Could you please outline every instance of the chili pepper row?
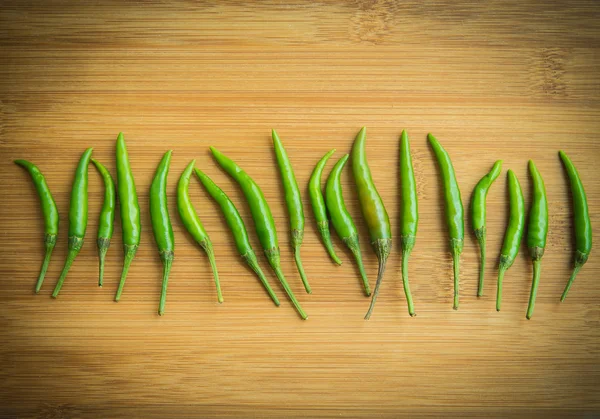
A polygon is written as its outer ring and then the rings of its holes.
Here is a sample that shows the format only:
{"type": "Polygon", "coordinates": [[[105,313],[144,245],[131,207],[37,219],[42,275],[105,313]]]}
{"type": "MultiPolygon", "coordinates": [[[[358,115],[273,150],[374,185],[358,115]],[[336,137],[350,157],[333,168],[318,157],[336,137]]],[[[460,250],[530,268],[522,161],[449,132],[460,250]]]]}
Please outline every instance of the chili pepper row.
{"type": "MultiPolygon", "coordinates": [[[[321,188],[323,168],[336,150],[329,151],[318,162],[310,178],[308,190],[319,233],[329,257],[339,266],[342,262],[336,254],[331,239],[330,224],[353,255],[358,266],[365,294],[372,299],[364,319],[369,319],[373,313],[393,243],[389,217],[373,180],[366,156],[366,128],[362,127],[356,137],[351,153],[343,156],[337,161],[327,179],[325,189],[321,188]],[[363,263],[357,228],[345,205],[341,183],[341,174],[349,158],[363,217],[367,226],[373,250],[379,261],[377,280],[372,294],[363,263]]],[[[115,301],[119,301],[124,290],[127,274],[140,242],[141,233],[140,212],[135,183],[123,134],[119,133],[116,144],[117,185],[104,165],[92,158],[92,147],[83,152],[75,172],[70,201],[67,258],[52,295],[56,299],[76,257],[83,245],[87,227],[88,185],[88,166],[91,161],[102,177],[104,185],[104,201],[98,222],[97,241],[99,264],[99,287],[103,284],[104,265],[113,232],[117,194],[120,202],[124,263],[115,301]]],[[[223,302],[217,267],[211,241],[189,198],[189,185],[192,172],[219,206],[232,233],[238,252],[258,278],[277,307],[281,303],[266,279],[250,243],[246,227],[236,207],[225,193],[205,174],[197,168],[193,159],[181,174],[177,187],[177,208],[184,227],[207,255],[213,272],[218,302],[223,302]]],[[[258,238],[268,262],[301,318],[308,317],[288,284],[280,265],[280,250],[274,221],[267,201],[259,185],[238,165],[214,147],[209,147],[217,164],[237,182],[248,203],[258,238]]],[[[454,293],[453,308],[459,308],[459,269],[464,240],[464,212],[460,190],[450,155],[432,134],[427,136],[436,159],[443,187],[446,222],[450,238],[449,245],[453,260],[454,293]]],[[[408,258],[415,245],[418,223],[418,196],[408,136],[404,130],[400,138],[400,182],[401,194],[400,217],[400,243],[402,254],[402,279],[409,316],[416,316],[408,279],[408,258]]],[[[169,274],[174,258],[175,241],[167,201],[167,181],[172,151],[167,151],[158,166],[151,185],[149,198],[152,229],[163,266],[163,278],[158,313],[164,315],[169,274]]],[[[528,165],[533,187],[527,234],[527,245],[533,264],[533,278],[526,316],[529,320],[533,314],[548,231],[548,205],[544,180],[531,159],[528,165]]],[[[297,268],[307,294],[312,291],[300,257],[305,221],[301,195],[291,162],[280,138],[273,129],[272,137],[290,221],[291,243],[297,268]]],[[[588,259],[592,245],[592,232],[585,191],[577,170],[567,155],[562,150],[558,153],[564,165],[572,191],[576,246],[574,267],[560,300],[564,300],[577,274],[588,259]]],[[[512,170],[507,171],[510,206],[509,220],[501,251],[498,271],[496,309],[500,310],[504,275],[516,259],[525,229],[525,201],[518,179],[512,170]]],[[[34,164],[24,160],[14,160],[29,172],[39,195],[45,223],[44,240],[46,251],[35,288],[36,293],[40,292],[58,234],[58,210],[44,176],[34,164]]],[[[479,243],[481,261],[477,296],[483,295],[486,254],[486,199],[491,186],[501,173],[503,163],[499,159],[474,188],[470,205],[473,232],[479,243]]]]}

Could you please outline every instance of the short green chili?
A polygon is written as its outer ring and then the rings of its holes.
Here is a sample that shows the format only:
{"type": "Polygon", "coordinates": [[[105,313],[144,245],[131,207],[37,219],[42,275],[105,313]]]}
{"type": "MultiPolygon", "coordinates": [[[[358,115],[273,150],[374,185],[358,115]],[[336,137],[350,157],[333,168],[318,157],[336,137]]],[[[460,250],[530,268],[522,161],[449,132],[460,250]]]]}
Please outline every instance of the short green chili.
{"type": "Polygon", "coordinates": [[[170,150],[165,153],[158,166],[154,177],[152,181],[149,195],[150,207],[150,216],[155,239],[159,252],[160,258],[163,264],[163,273],[162,286],[158,314],[163,316],[165,308],[168,281],[174,254],[174,235],[168,210],[167,193],[167,181],[172,151],[170,150]]]}
{"type": "Polygon", "coordinates": [[[185,169],[180,177],[177,189],[177,207],[182,221],[186,229],[207,255],[212,269],[217,293],[218,302],[223,303],[223,299],[212,243],[200,219],[197,214],[189,196],[189,184],[191,175],[194,169],[195,160],[192,160],[185,169]]]}
{"type": "Polygon", "coordinates": [[[308,317],[297,300],[285,278],[281,269],[280,262],[280,253],[275,225],[270,208],[261,189],[248,174],[241,169],[237,164],[213,147],[209,147],[218,164],[238,183],[244,194],[249,205],[251,213],[259,240],[270,265],[274,271],[299,315],[304,319],[308,317]]]}
{"type": "Polygon", "coordinates": [[[334,229],[338,235],[351,251],[352,251],[359,269],[366,295],[370,297],[371,293],[369,284],[363,264],[359,242],[358,232],[351,216],[345,206],[340,175],[350,155],[346,154],[336,163],[329,176],[326,183],[325,196],[326,203],[334,229]]]}
{"type": "Polygon", "coordinates": [[[358,133],[354,142],[351,154],[352,170],[358,193],[359,201],[362,213],[367,225],[372,246],[379,262],[377,280],[369,308],[364,318],[368,320],[373,312],[383,278],[387,262],[392,246],[392,241],[391,228],[388,215],[381,198],[376,188],[372,178],[366,155],[365,145],[366,141],[366,127],[363,127],[358,133]]]}
{"type": "Polygon", "coordinates": [[[541,272],[541,259],[544,253],[548,229],[548,205],[545,187],[543,179],[532,160],[529,160],[529,170],[533,185],[533,194],[531,207],[529,213],[529,218],[527,240],[527,245],[533,261],[533,278],[528,307],[526,315],[527,319],[532,318],[541,272]]]}
{"type": "Polygon", "coordinates": [[[236,207],[225,193],[205,174],[196,168],[195,173],[207,191],[220,207],[227,223],[233,235],[236,247],[243,259],[257,276],[276,306],[280,306],[280,302],[272,289],[259,265],[255,254],[252,248],[245,225],[236,207]]]}
{"type": "Polygon", "coordinates": [[[472,227],[479,244],[480,250],[480,255],[481,263],[479,275],[479,282],[477,296],[481,297],[483,294],[484,279],[486,256],[486,200],[490,187],[500,174],[502,165],[502,161],[498,159],[493,166],[490,172],[483,177],[477,184],[473,192],[471,204],[472,227]]]}
{"type": "Polygon", "coordinates": [[[458,310],[459,302],[459,264],[464,242],[464,217],[462,201],[459,187],[450,157],[446,151],[430,132],[428,139],[432,147],[437,159],[443,184],[443,189],[445,201],[445,210],[450,239],[450,247],[453,258],[454,274],[454,295],[453,308],[458,310]]]}
{"type": "Polygon", "coordinates": [[[561,301],[564,301],[577,274],[583,265],[587,262],[592,246],[592,229],[588,209],[587,199],[585,191],[579,175],[575,167],[567,155],[561,150],[559,154],[569,178],[572,196],[576,246],[574,268],[561,297],[561,301]]]}
{"type": "Polygon", "coordinates": [[[328,160],[335,151],[335,148],[325,154],[319,161],[313,171],[309,181],[309,195],[315,218],[317,222],[317,227],[321,236],[325,247],[332,260],[339,265],[343,264],[335,252],[331,239],[329,227],[329,223],[326,206],[321,185],[321,179],[324,168],[328,160]]]}
{"type": "Polygon", "coordinates": [[[121,219],[122,235],[124,250],[124,260],[122,272],[119,285],[115,297],[115,301],[119,301],[123,290],[130,265],[136,254],[140,241],[141,232],[140,211],[134,178],[130,165],[125,141],[123,133],[119,133],[116,144],[117,187],[120,209],[121,219]]]}
{"type": "Polygon", "coordinates": [[[288,158],[287,153],[279,137],[273,128],[272,136],[276,157],[282,180],[284,191],[285,199],[290,219],[291,242],[294,253],[295,262],[305,288],[306,292],[310,294],[311,290],[302,263],[300,256],[300,247],[302,243],[304,234],[304,216],[302,200],[300,192],[291,163],[288,158]]]}
{"type": "Polygon", "coordinates": [[[45,247],[45,255],[35,287],[35,292],[38,294],[41,288],[50,262],[51,256],[57,240],[59,225],[59,216],[56,204],[54,200],[45,178],[37,166],[30,162],[25,160],[20,159],[13,162],[18,165],[26,169],[31,177],[39,197],[45,225],[44,243],[45,247]]]}
{"type": "Polygon", "coordinates": [[[418,202],[416,184],[410,149],[410,145],[407,133],[403,130],[401,134],[400,145],[400,174],[401,194],[402,198],[400,207],[401,233],[400,243],[402,251],[402,274],[403,286],[407,302],[409,315],[413,317],[416,316],[415,312],[408,280],[408,261],[410,253],[415,245],[418,222],[418,202]]]}
{"type": "Polygon", "coordinates": [[[91,159],[102,177],[105,189],[104,200],[100,215],[98,224],[97,243],[99,262],[99,280],[98,285],[102,288],[105,261],[105,257],[109,247],[113,232],[115,215],[116,199],[116,193],[114,181],[108,170],[98,160],[91,159]]]}
{"type": "Polygon", "coordinates": [[[523,193],[519,182],[516,176],[512,170],[507,171],[510,205],[510,209],[509,222],[505,234],[500,257],[497,289],[496,306],[496,310],[500,311],[501,306],[502,288],[502,284],[505,272],[511,267],[515,260],[519,250],[523,235],[525,226],[525,203],[523,193]]]}
{"type": "Polygon", "coordinates": [[[82,248],[87,227],[88,211],[88,168],[93,149],[89,147],[82,155],[76,169],[71,192],[69,219],[68,244],[68,254],[62,271],[58,281],[52,294],[52,298],[57,298],[71,265],[82,248]]]}

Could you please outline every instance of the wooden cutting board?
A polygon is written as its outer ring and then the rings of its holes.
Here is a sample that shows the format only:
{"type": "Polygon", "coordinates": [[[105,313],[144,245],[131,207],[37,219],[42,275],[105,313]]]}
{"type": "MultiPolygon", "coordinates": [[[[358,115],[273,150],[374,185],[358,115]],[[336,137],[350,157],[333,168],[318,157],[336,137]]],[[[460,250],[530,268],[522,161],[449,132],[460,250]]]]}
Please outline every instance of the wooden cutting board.
{"type": "MultiPolygon", "coordinates": [[[[600,237],[600,191],[598,135],[600,128],[600,6],[593,2],[400,2],[375,0],[362,2],[137,2],[3,2],[0,14],[0,231],[1,235],[0,290],[3,302],[0,318],[0,414],[10,417],[371,417],[592,416],[600,414],[600,256],[594,251],[564,303],[558,302],[573,262],[572,204],[567,179],[556,152],[563,148],[576,164],[587,190],[595,237],[600,237]],[[335,245],[344,262],[339,268],[329,260],[319,238],[305,188],[314,165],[327,150],[338,149],[325,171],[347,152],[361,126],[368,126],[367,154],[376,184],[387,208],[396,239],[373,320],[362,320],[370,300],[362,295],[356,264],[336,236],[335,245]],[[243,194],[211,158],[207,147],[212,144],[237,162],[261,185],[276,220],[284,272],[310,318],[304,322],[297,316],[262,256],[260,262],[283,304],[276,309],[240,259],[219,209],[196,181],[191,184],[192,198],[214,244],[225,300],[218,305],[207,258],[184,231],[175,208],[175,186],[182,169],[192,159],[230,195],[247,223],[255,250],[260,249],[243,194]],[[94,156],[115,173],[115,140],[119,130],[125,133],[142,209],[142,240],[120,303],[113,302],[123,257],[119,220],[107,261],[105,287],[97,288],[96,228],[103,195],[101,177],[90,167],[89,221],[86,242],[56,301],[49,298],[66,255],[69,195],[74,170],[83,149],[94,146],[94,156]],[[534,159],[545,180],[550,204],[550,229],[535,314],[531,322],[524,319],[533,268],[524,248],[506,276],[502,313],[494,311],[498,256],[508,216],[506,169],[515,170],[530,204],[531,185],[527,172],[527,159],[534,159]],[[452,311],[452,277],[439,174],[425,134],[435,133],[452,157],[466,210],[474,186],[498,158],[504,160],[503,172],[488,196],[488,259],[484,297],[476,298],[479,255],[467,216],[465,248],[461,261],[461,307],[452,311]],[[416,246],[410,261],[410,280],[418,317],[408,317],[400,279],[398,159],[400,130],[410,135],[418,187],[420,220],[416,246]],[[165,317],[156,316],[162,269],[149,223],[148,191],[155,168],[166,149],[173,150],[168,196],[177,245],[165,317]],[[302,255],[313,293],[305,294],[292,259],[287,215],[269,129],[276,127],[289,153],[303,196],[307,223],[302,255]],[[16,157],[34,161],[46,175],[62,216],[59,239],[42,293],[32,294],[43,252],[41,211],[27,172],[12,163],[16,157]]],[[[365,263],[373,287],[377,269],[348,169],[343,176],[346,203],[359,228],[365,263]]]]}

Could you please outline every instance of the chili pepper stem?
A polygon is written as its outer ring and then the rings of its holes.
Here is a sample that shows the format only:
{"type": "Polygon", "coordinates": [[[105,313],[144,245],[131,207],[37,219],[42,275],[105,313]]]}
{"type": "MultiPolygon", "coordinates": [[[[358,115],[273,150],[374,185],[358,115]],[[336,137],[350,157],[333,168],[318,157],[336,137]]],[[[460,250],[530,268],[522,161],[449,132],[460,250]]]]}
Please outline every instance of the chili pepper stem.
{"type": "Polygon", "coordinates": [[[125,253],[123,267],[120,281],[115,297],[115,302],[119,301],[125,285],[126,279],[130,265],[135,256],[138,246],[136,245],[124,245],[125,253]]]}
{"type": "Polygon", "coordinates": [[[35,289],[36,295],[40,291],[48,268],[50,261],[52,253],[56,243],[57,235],[51,234],[46,234],[44,242],[45,242],[45,249],[46,247],[45,255],[36,284],[35,289]]]}
{"type": "Polygon", "coordinates": [[[286,280],[280,267],[278,266],[272,266],[275,273],[295,308],[303,320],[306,320],[308,317],[300,305],[286,280]]]}
{"type": "Polygon", "coordinates": [[[496,305],[496,311],[500,311],[501,307],[502,289],[504,275],[506,271],[507,268],[500,266],[498,276],[497,288],[496,305]]]}
{"type": "Polygon", "coordinates": [[[103,286],[103,277],[104,273],[105,257],[107,253],[110,243],[110,239],[106,238],[98,238],[97,241],[98,252],[99,262],[99,277],[98,286],[101,287],[103,286]]]}
{"type": "Polygon", "coordinates": [[[406,297],[409,315],[414,318],[416,315],[411,294],[408,278],[408,262],[411,250],[404,249],[402,252],[402,277],[404,292],[406,297]]]}
{"type": "Polygon", "coordinates": [[[578,264],[576,263],[569,280],[562,294],[560,301],[563,302],[567,296],[568,293],[579,271],[582,267],[583,266],[582,264],[578,264]]]}
{"type": "Polygon", "coordinates": [[[60,291],[63,283],[74,260],[79,252],[79,249],[69,249],[66,260],[62,271],[58,281],[52,294],[52,298],[57,298],[60,291]]]}
{"type": "Polygon", "coordinates": [[[160,300],[159,304],[158,315],[160,316],[164,315],[165,310],[166,300],[168,281],[173,259],[173,252],[167,251],[161,254],[161,258],[163,261],[163,276],[161,292],[160,300]]]}
{"type": "Polygon", "coordinates": [[[480,250],[480,261],[479,282],[478,286],[477,297],[482,297],[483,295],[484,282],[484,278],[486,262],[486,234],[485,227],[475,231],[475,234],[479,244],[480,250]]]}
{"type": "Polygon", "coordinates": [[[527,319],[531,319],[534,311],[535,302],[537,294],[540,277],[541,271],[541,261],[542,260],[538,259],[533,261],[533,279],[532,284],[528,306],[526,317],[527,319]]]}
{"type": "Polygon", "coordinates": [[[305,289],[308,294],[311,294],[312,292],[305,273],[304,270],[301,259],[300,254],[300,248],[299,246],[294,248],[294,257],[297,268],[299,272],[305,289]]]}
{"type": "Polygon", "coordinates": [[[391,250],[392,239],[380,239],[373,242],[373,246],[378,260],[378,274],[376,284],[371,301],[370,306],[364,318],[365,320],[369,320],[373,312],[385,271],[387,261],[389,254],[391,250]]]}
{"type": "Polygon", "coordinates": [[[459,273],[460,255],[460,251],[454,247],[452,250],[453,261],[454,283],[454,288],[453,309],[458,311],[459,303],[459,273]]]}
{"type": "Polygon", "coordinates": [[[259,265],[255,255],[253,252],[249,252],[242,256],[250,268],[255,272],[262,284],[265,289],[276,306],[280,306],[280,302],[272,289],[265,276],[259,265]]]}
{"type": "Polygon", "coordinates": [[[327,221],[318,223],[318,229],[323,240],[323,242],[329,255],[334,262],[339,265],[342,265],[342,262],[336,254],[331,240],[331,236],[329,228],[329,225],[327,221]]]}
{"type": "Polygon", "coordinates": [[[214,252],[212,247],[212,243],[207,239],[199,243],[207,255],[210,263],[214,278],[217,294],[217,298],[219,303],[223,303],[224,301],[222,294],[218,272],[214,255],[214,252]]]}

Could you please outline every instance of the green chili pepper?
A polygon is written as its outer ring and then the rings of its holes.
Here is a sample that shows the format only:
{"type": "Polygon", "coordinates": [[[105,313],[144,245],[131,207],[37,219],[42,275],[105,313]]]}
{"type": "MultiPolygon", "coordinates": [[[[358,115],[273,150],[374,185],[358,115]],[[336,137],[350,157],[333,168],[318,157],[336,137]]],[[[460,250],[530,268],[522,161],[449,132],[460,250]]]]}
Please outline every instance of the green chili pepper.
{"type": "Polygon", "coordinates": [[[223,300],[218,273],[212,243],[198,216],[190,199],[188,190],[190,178],[194,168],[195,160],[192,160],[183,172],[179,180],[177,191],[177,205],[180,216],[186,230],[191,234],[194,239],[207,254],[213,273],[217,294],[218,302],[222,304],[223,300]]]}
{"type": "Polygon", "coordinates": [[[57,239],[59,224],[59,216],[56,204],[49,188],[43,175],[36,165],[26,160],[19,159],[14,161],[14,163],[26,169],[29,173],[32,179],[41,203],[42,212],[45,224],[45,232],[44,236],[45,254],[37,282],[35,288],[35,292],[39,293],[43,283],[57,239]]]}
{"type": "Polygon", "coordinates": [[[406,131],[402,130],[400,144],[400,172],[401,194],[402,198],[400,210],[401,228],[402,270],[403,285],[408,307],[409,316],[416,316],[415,312],[408,280],[408,260],[415,243],[418,223],[418,204],[416,184],[412,162],[409,140],[406,131]]]}
{"type": "Polygon", "coordinates": [[[57,298],[71,265],[82,248],[87,227],[88,209],[88,167],[93,149],[89,147],[82,155],[76,169],[71,194],[69,217],[68,246],[68,254],[62,271],[58,281],[52,294],[52,298],[57,298]]]}
{"type": "Polygon", "coordinates": [[[561,150],[559,154],[569,178],[571,191],[572,195],[576,245],[575,259],[573,271],[561,297],[561,301],[564,301],[573,282],[577,274],[583,265],[587,262],[592,246],[592,229],[588,209],[587,199],[584,188],[577,171],[575,167],[567,155],[561,150]]]}
{"type": "Polygon", "coordinates": [[[123,133],[119,133],[116,145],[117,188],[120,207],[121,218],[122,236],[124,248],[124,262],[119,286],[115,296],[115,301],[119,301],[124,287],[128,271],[137,251],[140,241],[141,232],[140,211],[133,174],[129,162],[128,154],[124,138],[123,133]]]}
{"type": "Polygon", "coordinates": [[[304,217],[302,200],[299,188],[294,173],[293,169],[283,145],[275,130],[273,128],[272,137],[277,161],[281,175],[285,195],[285,199],[290,219],[291,242],[294,253],[295,262],[305,288],[306,292],[310,294],[311,289],[304,271],[300,255],[300,247],[302,243],[304,234],[304,217]]]}
{"type": "Polygon", "coordinates": [[[280,262],[280,255],[275,224],[268,204],[261,189],[252,178],[230,159],[213,147],[209,147],[218,164],[238,183],[244,194],[249,205],[259,240],[270,265],[274,271],[295,308],[304,320],[308,317],[297,300],[285,278],[281,269],[280,262]]]}
{"type": "Polygon", "coordinates": [[[165,153],[158,166],[155,175],[151,184],[149,199],[150,203],[150,216],[155,239],[159,252],[160,258],[163,264],[163,276],[161,293],[158,314],[163,316],[165,308],[168,281],[174,254],[174,235],[169,215],[167,197],[167,181],[172,151],[170,150],[165,153]]]}
{"type": "Polygon", "coordinates": [[[252,248],[245,225],[237,209],[226,194],[206,175],[198,169],[194,168],[195,173],[212,198],[219,204],[226,221],[233,235],[236,246],[242,258],[256,274],[264,287],[276,306],[280,306],[280,302],[272,289],[259,265],[255,254],[252,248]]]}
{"type": "Polygon", "coordinates": [[[529,159],[529,169],[533,184],[533,195],[531,207],[529,213],[529,217],[527,241],[528,248],[533,261],[533,278],[532,285],[526,317],[528,319],[532,318],[540,278],[541,268],[541,259],[544,253],[548,229],[548,206],[544,182],[533,161],[529,159]]]}
{"type": "Polygon", "coordinates": [[[437,159],[443,184],[443,188],[445,200],[445,210],[450,239],[450,247],[453,258],[454,274],[454,297],[453,308],[458,310],[459,302],[459,269],[460,255],[462,251],[464,242],[464,221],[463,208],[460,191],[451,160],[448,154],[445,150],[432,134],[428,134],[428,139],[432,147],[437,159]]]}
{"type": "Polygon", "coordinates": [[[341,265],[341,261],[335,253],[331,239],[329,227],[329,223],[326,206],[321,185],[321,179],[324,168],[328,160],[335,151],[335,148],[324,155],[317,164],[311,175],[309,182],[309,195],[316,220],[318,229],[326,249],[329,255],[336,264],[341,265]]]}
{"type": "Polygon", "coordinates": [[[358,193],[359,202],[363,216],[367,224],[368,229],[372,246],[379,262],[377,281],[375,287],[369,308],[365,316],[366,321],[372,315],[384,274],[387,260],[391,251],[392,241],[391,228],[388,215],[383,204],[383,202],[374,184],[368,164],[365,148],[366,136],[366,127],[363,127],[357,135],[352,148],[352,170],[358,193]]]}
{"type": "Polygon", "coordinates": [[[340,176],[343,169],[350,155],[346,154],[336,163],[329,176],[326,183],[325,197],[327,208],[331,216],[331,220],[335,231],[345,244],[352,251],[359,269],[366,295],[370,296],[371,292],[368,280],[364,269],[359,242],[358,232],[351,216],[345,206],[340,176]]]}
{"type": "Polygon", "coordinates": [[[502,161],[498,159],[493,166],[490,172],[483,177],[477,184],[473,192],[471,204],[472,226],[480,247],[480,253],[481,263],[479,275],[479,282],[477,296],[481,297],[483,293],[486,252],[486,200],[490,187],[500,174],[502,165],[502,161]]]}
{"type": "Polygon", "coordinates": [[[508,182],[510,202],[510,211],[509,222],[505,234],[499,262],[499,268],[496,303],[496,310],[500,312],[502,291],[502,285],[504,274],[513,264],[518,253],[524,232],[525,224],[525,203],[523,193],[517,177],[512,170],[508,170],[508,182]]]}
{"type": "Polygon", "coordinates": [[[110,173],[101,163],[94,159],[90,159],[94,164],[101,175],[103,179],[105,189],[104,202],[100,214],[98,225],[97,244],[99,260],[99,280],[98,284],[101,288],[103,284],[104,265],[105,263],[105,257],[109,247],[113,232],[115,215],[116,199],[116,193],[114,181],[110,173]]]}

